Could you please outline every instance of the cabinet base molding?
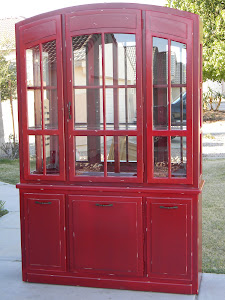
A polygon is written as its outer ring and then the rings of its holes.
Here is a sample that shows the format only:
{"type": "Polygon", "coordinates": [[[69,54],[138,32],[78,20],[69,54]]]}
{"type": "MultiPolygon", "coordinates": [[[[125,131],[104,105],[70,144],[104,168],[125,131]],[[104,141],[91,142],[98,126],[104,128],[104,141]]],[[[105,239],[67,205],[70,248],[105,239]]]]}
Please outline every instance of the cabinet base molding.
{"type": "Polygon", "coordinates": [[[117,277],[113,279],[98,277],[78,277],[58,275],[50,275],[42,274],[28,273],[22,277],[28,282],[33,283],[58,284],[63,285],[67,285],[88,287],[105,288],[113,289],[132,290],[141,291],[158,292],[167,293],[190,294],[197,294],[198,291],[193,289],[193,285],[189,283],[188,284],[180,283],[172,283],[156,282],[152,282],[148,280],[140,279],[125,280],[117,277]]]}

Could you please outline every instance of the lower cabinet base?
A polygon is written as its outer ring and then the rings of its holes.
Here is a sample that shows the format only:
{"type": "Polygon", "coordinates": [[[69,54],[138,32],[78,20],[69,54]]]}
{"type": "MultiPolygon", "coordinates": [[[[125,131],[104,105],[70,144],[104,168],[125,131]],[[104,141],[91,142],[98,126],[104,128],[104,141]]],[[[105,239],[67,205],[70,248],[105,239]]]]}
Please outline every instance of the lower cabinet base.
{"type": "Polygon", "coordinates": [[[195,294],[199,291],[193,290],[193,285],[190,283],[177,283],[157,282],[153,282],[146,279],[130,279],[128,280],[119,278],[119,277],[112,279],[108,278],[96,277],[77,277],[66,275],[39,274],[34,273],[28,273],[23,275],[23,280],[29,282],[38,283],[53,284],[68,285],[88,287],[103,288],[115,289],[132,290],[141,291],[158,292],[167,293],[190,294],[195,294]]]}

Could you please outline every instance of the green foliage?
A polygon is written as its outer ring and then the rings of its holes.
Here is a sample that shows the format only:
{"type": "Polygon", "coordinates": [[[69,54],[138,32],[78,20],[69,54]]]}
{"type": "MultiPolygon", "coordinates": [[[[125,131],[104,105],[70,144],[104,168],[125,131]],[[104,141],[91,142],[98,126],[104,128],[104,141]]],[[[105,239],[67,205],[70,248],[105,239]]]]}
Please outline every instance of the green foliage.
{"type": "Polygon", "coordinates": [[[225,80],[225,18],[225,1],[215,0],[199,0],[195,1],[189,0],[182,0],[184,1],[176,0],[172,1],[172,5],[170,0],[167,1],[167,6],[194,13],[199,14],[203,22],[203,79],[204,81],[208,79],[215,81],[220,81],[225,80]]]}
{"type": "Polygon", "coordinates": [[[4,100],[10,99],[10,96],[15,99],[16,97],[16,89],[17,85],[16,76],[16,63],[6,59],[5,55],[6,54],[1,51],[0,56],[0,86],[1,98],[2,102],[4,100]]]}
{"type": "Polygon", "coordinates": [[[214,89],[208,88],[208,91],[204,93],[203,94],[203,109],[204,111],[209,110],[214,111],[218,111],[221,104],[222,100],[224,97],[225,96],[221,93],[213,90],[214,89]]]}
{"type": "Polygon", "coordinates": [[[4,206],[5,202],[1,200],[0,201],[0,217],[1,217],[9,212],[7,211],[9,210],[4,209],[4,206]]]}

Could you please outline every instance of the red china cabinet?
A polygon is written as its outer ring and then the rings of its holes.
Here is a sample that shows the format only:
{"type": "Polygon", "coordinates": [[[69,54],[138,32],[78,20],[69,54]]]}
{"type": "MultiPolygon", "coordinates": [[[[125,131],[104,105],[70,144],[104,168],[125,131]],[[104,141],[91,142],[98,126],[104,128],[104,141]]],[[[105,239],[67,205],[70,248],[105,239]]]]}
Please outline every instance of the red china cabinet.
{"type": "Polygon", "coordinates": [[[197,15],[168,8],[136,4],[110,3],[79,6],[58,10],[30,18],[16,24],[21,177],[18,187],[20,191],[23,281],[36,282],[190,294],[198,294],[201,277],[201,236],[202,146],[202,74],[202,41],[201,22],[197,15]]]}

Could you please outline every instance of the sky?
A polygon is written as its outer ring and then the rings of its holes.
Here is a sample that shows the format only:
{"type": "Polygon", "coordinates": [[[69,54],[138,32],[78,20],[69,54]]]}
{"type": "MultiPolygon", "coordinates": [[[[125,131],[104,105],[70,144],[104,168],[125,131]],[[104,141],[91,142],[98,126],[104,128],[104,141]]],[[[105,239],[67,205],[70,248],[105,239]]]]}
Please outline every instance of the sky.
{"type": "Polygon", "coordinates": [[[4,5],[1,5],[0,14],[0,18],[19,17],[19,16],[28,18],[39,14],[51,11],[62,8],[67,7],[85,4],[92,3],[115,2],[141,3],[155,5],[164,6],[167,1],[165,0],[114,0],[110,1],[98,0],[37,0],[33,1],[29,0],[7,0],[9,1],[4,1],[4,5]]]}

